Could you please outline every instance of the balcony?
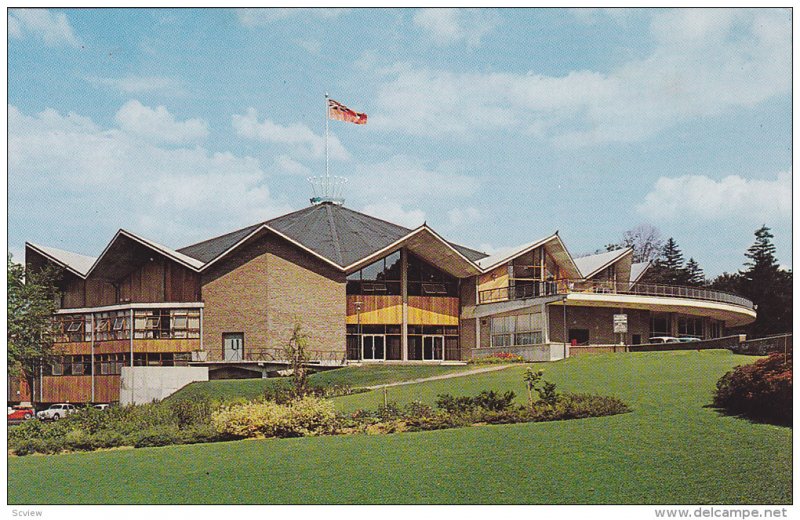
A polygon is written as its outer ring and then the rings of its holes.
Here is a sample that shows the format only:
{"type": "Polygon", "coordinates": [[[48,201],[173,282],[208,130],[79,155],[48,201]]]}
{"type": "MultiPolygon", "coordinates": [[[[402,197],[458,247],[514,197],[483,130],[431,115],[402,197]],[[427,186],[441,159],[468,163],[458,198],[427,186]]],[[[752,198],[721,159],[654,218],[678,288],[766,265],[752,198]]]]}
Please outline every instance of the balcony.
{"type": "Polygon", "coordinates": [[[478,303],[483,304],[550,296],[574,294],[612,294],[676,298],[707,301],[734,305],[742,307],[750,311],[754,310],[753,302],[743,297],[729,293],[705,288],[676,286],[656,284],[631,284],[627,282],[571,280],[537,281],[515,279],[511,285],[503,287],[480,291],[478,295],[478,303]]]}

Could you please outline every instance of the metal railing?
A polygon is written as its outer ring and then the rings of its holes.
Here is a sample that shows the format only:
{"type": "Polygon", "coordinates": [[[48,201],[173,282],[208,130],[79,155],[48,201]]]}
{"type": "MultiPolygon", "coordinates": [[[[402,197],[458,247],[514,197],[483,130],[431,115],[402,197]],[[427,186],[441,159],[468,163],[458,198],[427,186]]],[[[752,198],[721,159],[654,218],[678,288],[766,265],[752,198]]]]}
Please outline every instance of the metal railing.
{"type": "Polygon", "coordinates": [[[479,304],[573,293],[616,294],[638,295],[683,298],[726,303],[740,306],[752,310],[754,309],[753,302],[743,297],[730,293],[699,287],[691,287],[641,283],[631,284],[627,282],[572,280],[554,280],[556,281],[519,282],[508,286],[480,291],[479,296],[479,304]]]}

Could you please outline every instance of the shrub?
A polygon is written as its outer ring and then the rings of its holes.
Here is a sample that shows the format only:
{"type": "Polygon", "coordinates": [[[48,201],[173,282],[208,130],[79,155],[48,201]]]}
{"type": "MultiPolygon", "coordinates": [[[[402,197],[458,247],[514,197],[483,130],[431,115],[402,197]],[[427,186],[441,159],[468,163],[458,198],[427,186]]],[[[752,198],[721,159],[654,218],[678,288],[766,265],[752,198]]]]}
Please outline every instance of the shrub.
{"type": "Polygon", "coordinates": [[[507,409],[511,406],[516,395],[513,391],[508,391],[503,394],[500,394],[492,390],[488,391],[484,390],[474,397],[464,396],[455,397],[450,394],[439,394],[437,397],[436,406],[440,409],[450,413],[464,414],[473,412],[477,409],[500,411],[507,409]]]}
{"type": "Polygon", "coordinates": [[[229,406],[213,413],[212,422],[217,433],[237,438],[258,437],[293,437],[331,433],[335,430],[336,418],[333,406],[330,402],[312,397],[306,397],[284,404],[280,404],[270,401],[229,406]]]}
{"type": "Polygon", "coordinates": [[[518,363],[526,362],[522,356],[516,354],[505,352],[500,352],[490,355],[470,358],[467,362],[469,364],[495,364],[518,363]]]}
{"type": "Polygon", "coordinates": [[[135,437],[133,444],[135,448],[165,446],[175,444],[180,444],[181,437],[179,429],[174,426],[161,426],[148,429],[141,432],[135,437]]]}
{"type": "Polygon", "coordinates": [[[168,406],[177,425],[181,430],[192,426],[210,425],[212,409],[210,401],[206,397],[192,400],[184,399],[169,402],[168,406]]]}
{"type": "Polygon", "coordinates": [[[793,409],[792,396],[792,361],[790,355],[784,364],[784,354],[774,353],[767,358],[761,359],[752,364],[739,366],[727,373],[718,381],[714,399],[714,405],[732,414],[743,415],[752,419],[778,424],[791,425],[793,409]]]}

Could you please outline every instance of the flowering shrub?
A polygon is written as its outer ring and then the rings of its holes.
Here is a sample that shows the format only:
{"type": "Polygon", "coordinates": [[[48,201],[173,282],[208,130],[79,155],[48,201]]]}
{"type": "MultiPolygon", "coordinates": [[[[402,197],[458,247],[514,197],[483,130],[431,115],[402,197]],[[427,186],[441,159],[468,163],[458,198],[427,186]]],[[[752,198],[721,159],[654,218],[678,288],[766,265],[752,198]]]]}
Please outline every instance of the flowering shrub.
{"type": "Polygon", "coordinates": [[[496,364],[517,363],[521,363],[525,362],[522,356],[508,352],[498,352],[490,355],[470,358],[467,362],[470,364],[496,364]]]}
{"type": "Polygon", "coordinates": [[[792,360],[790,354],[785,363],[783,353],[773,353],[767,358],[761,359],[752,364],[739,366],[724,375],[717,383],[714,404],[732,414],[743,415],[753,419],[780,424],[792,425],[792,360]]]}
{"type": "Polygon", "coordinates": [[[336,417],[332,403],[313,397],[305,397],[285,404],[280,404],[270,401],[237,404],[225,407],[213,413],[212,420],[215,429],[219,434],[239,438],[264,437],[294,437],[334,433],[336,422],[336,417]]]}

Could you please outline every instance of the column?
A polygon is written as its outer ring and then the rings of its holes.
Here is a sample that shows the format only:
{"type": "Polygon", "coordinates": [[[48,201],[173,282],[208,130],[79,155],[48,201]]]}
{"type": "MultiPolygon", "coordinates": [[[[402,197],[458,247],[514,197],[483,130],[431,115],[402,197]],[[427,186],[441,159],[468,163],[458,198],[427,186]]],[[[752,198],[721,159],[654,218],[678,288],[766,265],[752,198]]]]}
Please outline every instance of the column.
{"type": "Polygon", "coordinates": [[[401,358],[404,362],[408,360],[408,274],[408,257],[406,248],[402,248],[400,251],[401,259],[401,286],[402,304],[401,349],[402,353],[401,358]]]}

